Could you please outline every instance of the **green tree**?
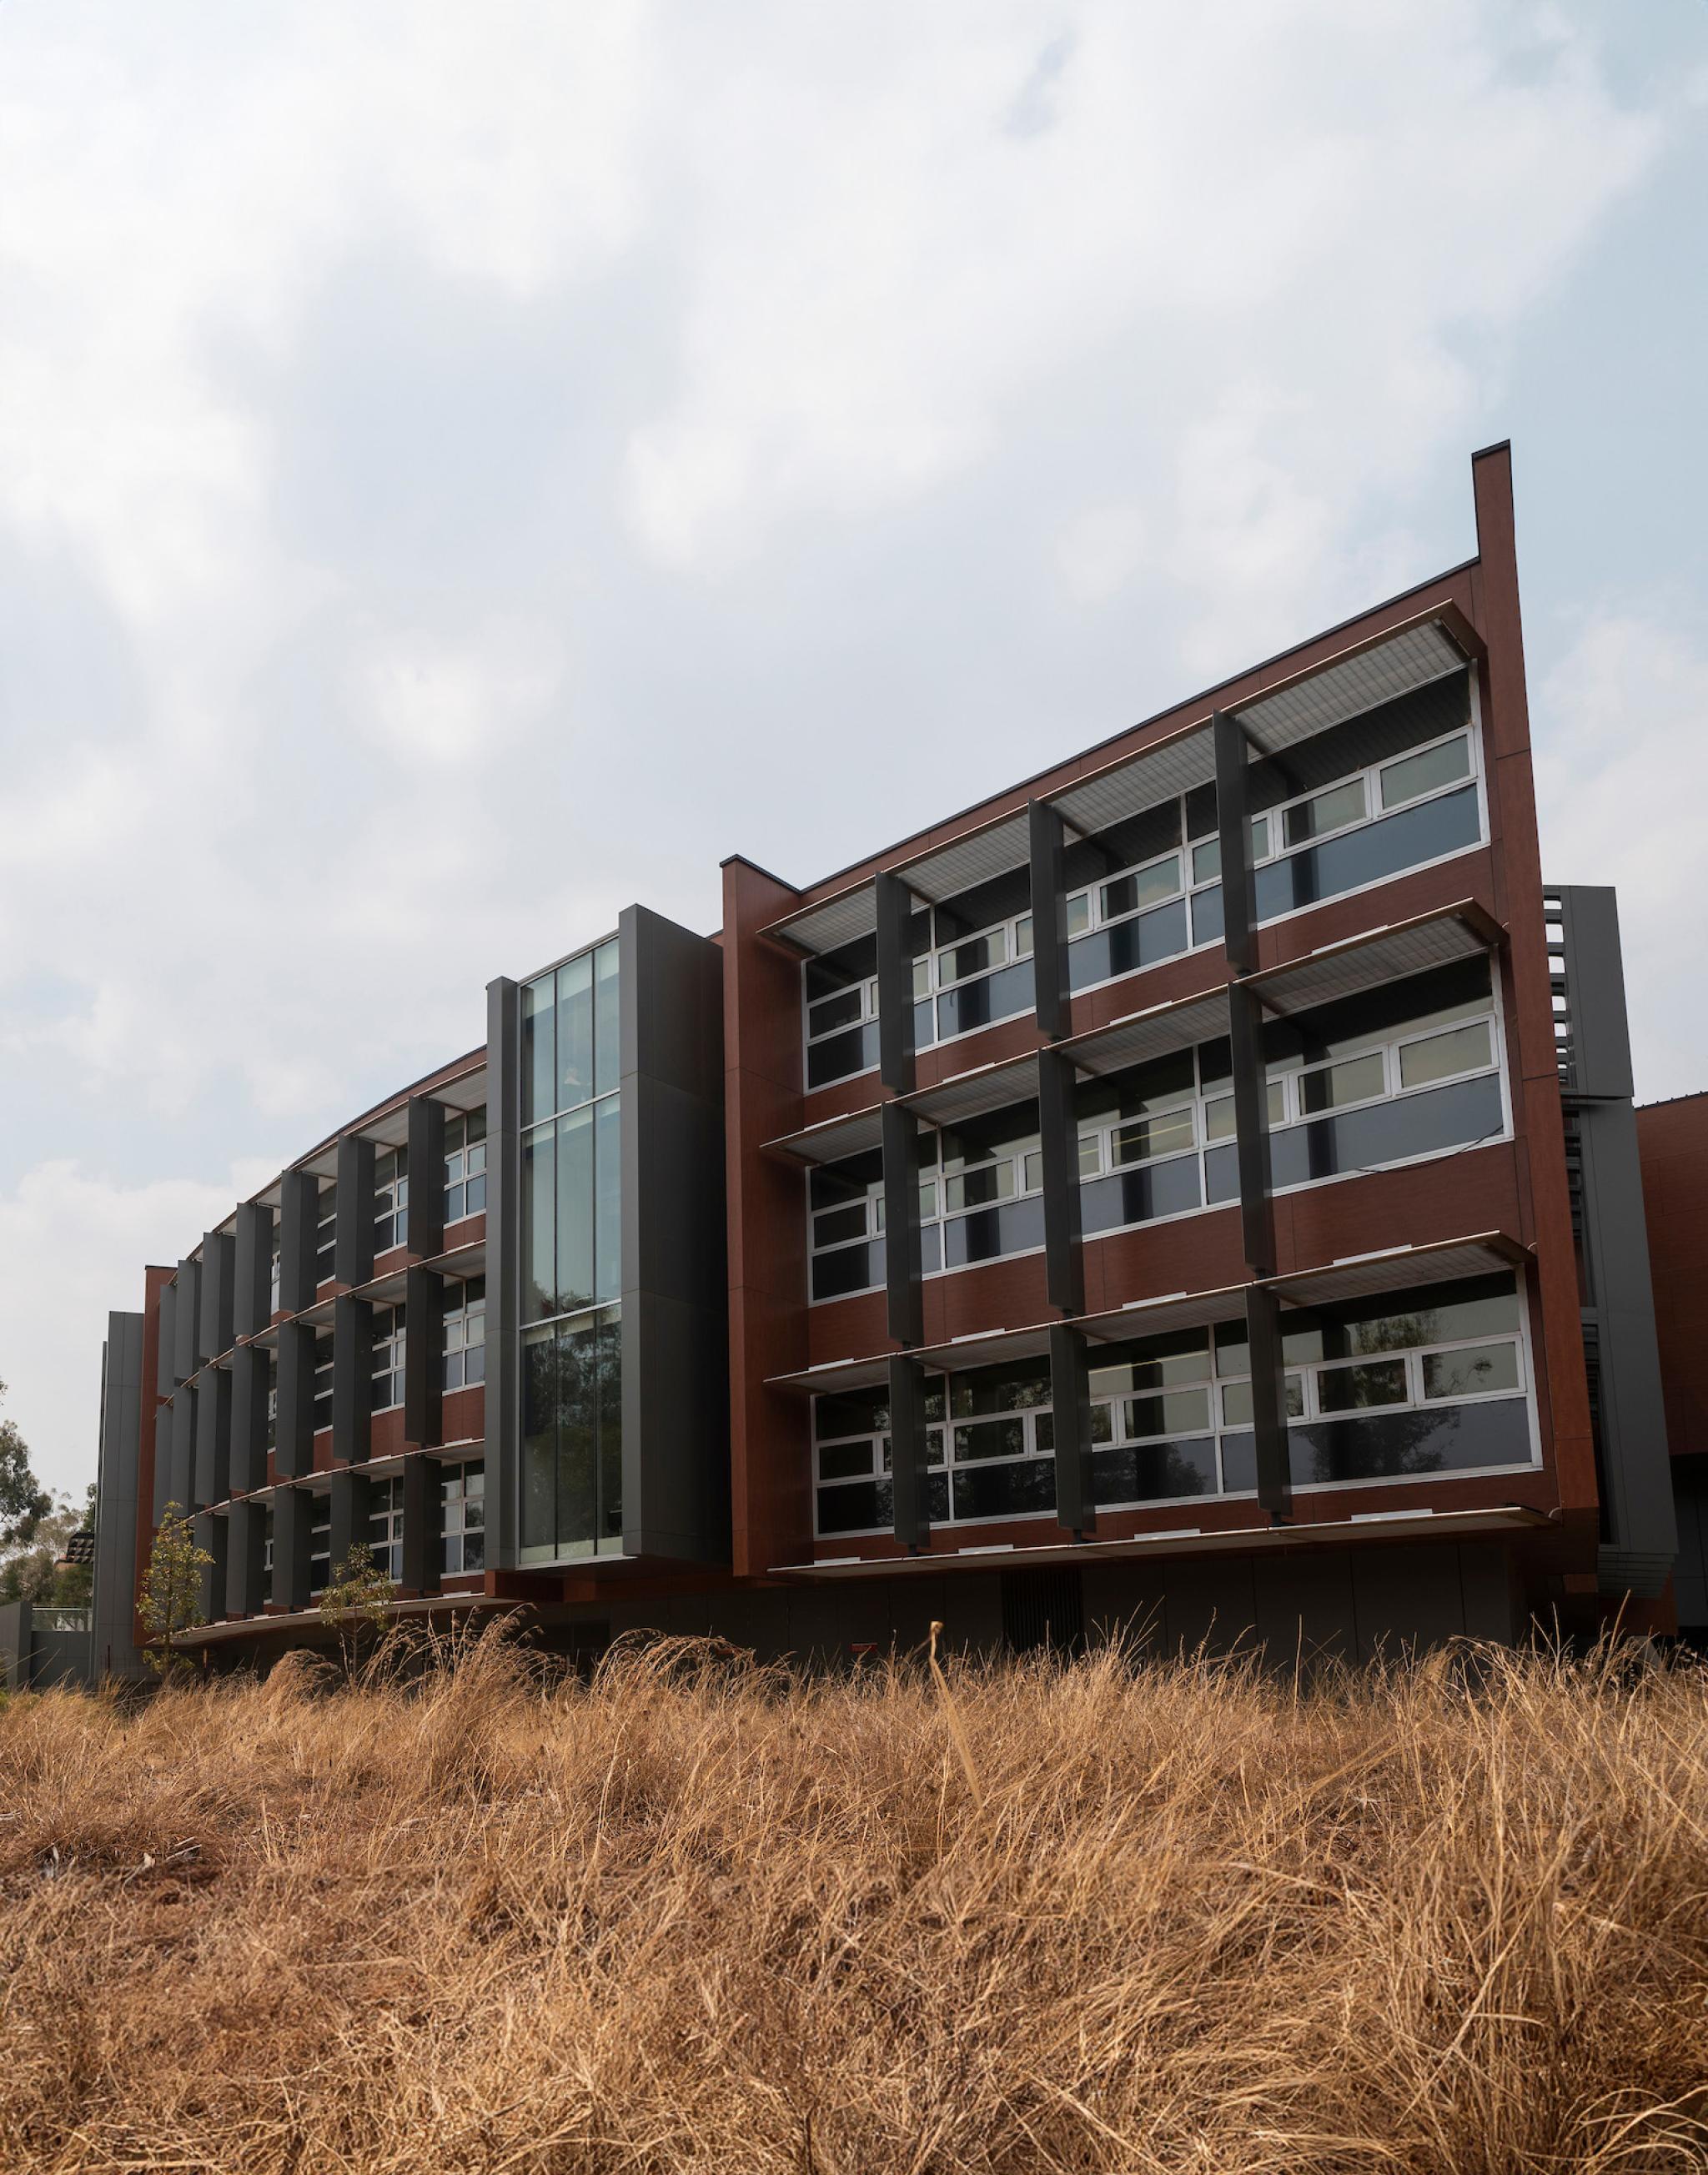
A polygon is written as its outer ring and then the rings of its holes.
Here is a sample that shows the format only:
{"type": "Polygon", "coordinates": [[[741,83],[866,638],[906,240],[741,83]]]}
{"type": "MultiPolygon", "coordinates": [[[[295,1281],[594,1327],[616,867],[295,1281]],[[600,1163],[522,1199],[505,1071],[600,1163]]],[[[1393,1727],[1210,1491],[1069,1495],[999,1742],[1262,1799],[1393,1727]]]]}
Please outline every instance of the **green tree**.
{"type": "Polygon", "coordinates": [[[353,1544],[320,1597],[319,1610],[322,1619],[337,1630],[346,1679],[353,1678],[362,1646],[376,1644],[388,1627],[398,1589],[393,1581],[375,1566],[370,1549],[360,1543],[353,1544]]]}
{"type": "Polygon", "coordinates": [[[94,1526],[95,1489],[91,1482],[80,1507],[68,1496],[60,1496],[44,1516],[37,1520],[29,1540],[8,1553],[0,1549],[0,1603],[26,1598],[33,1603],[77,1607],[88,1605],[93,1576],[89,1565],[62,1564],[61,1559],[73,1534],[94,1526]]]}
{"type": "Polygon", "coordinates": [[[174,1649],[175,1636],[203,1620],[200,1613],[201,1574],[214,1560],[209,1553],[195,1544],[192,1526],[176,1502],[169,1502],[155,1535],[138,1609],[144,1624],[154,1642],[148,1652],[149,1664],[165,1678],[177,1668],[189,1669],[188,1660],[174,1649]]]}
{"type": "MultiPolygon", "coordinates": [[[[0,1551],[30,1542],[40,1522],[53,1508],[52,1495],[41,1486],[31,1468],[28,1448],[14,1421],[8,1418],[0,1421],[0,1551]]],[[[0,1398],[6,1394],[6,1386],[0,1381],[0,1398]]]]}

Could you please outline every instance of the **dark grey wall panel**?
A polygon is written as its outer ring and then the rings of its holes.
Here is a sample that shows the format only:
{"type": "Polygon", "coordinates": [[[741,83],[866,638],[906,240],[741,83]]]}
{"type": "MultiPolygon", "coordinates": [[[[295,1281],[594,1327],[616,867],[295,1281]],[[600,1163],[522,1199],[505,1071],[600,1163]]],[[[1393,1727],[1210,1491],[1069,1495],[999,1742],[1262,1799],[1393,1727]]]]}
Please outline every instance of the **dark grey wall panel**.
{"type": "Polygon", "coordinates": [[[229,1619],[260,1614],[269,1597],[264,1568],[267,1509],[262,1502],[235,1504],[230,1516],[230,1534],[228,1542],[225,1615],[229,1619]]]}
{"type": "Polygon", "coordinates": [[[376,1153],[374,1142],[356,1135],[346,1135],[339,1141],[337,1153],[337,1191],[333,1276],[338,1283],[351,1287],[366,1283],[372,1277],[374,1257],[374,1176],[376,1153]]]}
{"type": "Polygon", "coordinates": [[[179,1516],[187,1515],[193,1508],[195,1433],[197,1391],[192,1386],[182,1385],[174,1393],[171,1402],[173,1418],[171,1467],[171,1500],[176,1505],[179,1516]]]}
{"type": "Polygon", "coordinates": [[[1076,1070],[1071,1060],[1059,1051],[1045,1049],[1038,1053],[1038,1103],[1047,1296],[1049,1304],[1067,1315],[1084,1312],[1082,1236],[1082,1205],[1078,1163],[1078,1125],[1075,1104],[1076,1070]]]}
{"type": "Polygon", "coordinates": [[[199,1268],[197,1261],[186,1258],[179,1262],[175,1283],[173,1381],[181,1383],[196,1372],[199,1319],[199,1268]]]}
{"type": "Polygon", "coordinates": [[[309,1598],[311,1529],[313,1500],[305,1489],[280,1487],[274,1496],[274,1546],[272,1598],[275,1605],[295,1612],[307,1608],[309,1598]]]}
{"type": "Polygon", "coordinates": [[[1050,1325],[1049,1359],[1055,1446],[1055,1490],[1058,1524],[1076,1533],[1093,1531],[1096,1521],[1091,1466],[1089,1380],[1084,1334],[1064,1322],[1050,1325]]]}
{"type": "Polygon", "coordinates": [[[312,1463],[314,1334],[308,1326],[294,1322],[284,1324],[279,1333],[275,1438],[275,1467],[279,1479],[303,1478],[312,1463]]]}
{"type": "Polygon", "coordinates": [[[279,1214],[280,1239],[280,1276],[279,1309],[287,1315],[299,1312],[313,1304],[316,1288],[315,1265],[317,1244],[318,1180],[312,1172],[291,1169],[282,1176],[279,1214]]]}
{"type": "Polygon", "coordinates": [[[193,1487],[195,1506],[198,1511],[225,1501],[230,1494],[230,1456],[231,1419],[231,1377],[225,1369],[205,1369],[199,1380],[197,1393],[197,1433],[195,1472],[193,1487]]]}
{"type": "Polygon", "coordinates": [[[442,1440],[442,1342],[445,1290],[442,1278],[425,1267],[412,1265],[406,1272],[404,1431],[406,1442],[418,1447],[442,1440]]]}
{"type": "Polygon", "coordinates": [[[171,1450],[175,1421],[171,1402],[158,1404],[154,1419],[155,1475],[152,1524],[157,1527],[163,1517],[171,1494],[171,1450]]]}
{"type": "MultiPolygon", "coordinates": [[[[717,946],[642,907],[629,907],[620,918],[621,1171],[622,1527],[625,1553],[726,1564],[729,1554],[728,1351],[723,1108],[722,955],[717,946]]],[[[489,1229],[489,1326],[491,1320],[491,1250],[489,1229]]]]}
{"type": "Polygon", "coordinates": [[[1039,1031],[1049,1039],[1058,1039],[1068,1032],[1069,958],[1067,945],[1064,877],[1064,825],[1059,811],[1045,802],[1035,800],[1028,803],[1030,909],[1033,920],[1034,1002],[1039,1031]]]}
{"type": "Polygon", "coordinates": [[[271,1245],[274,1218],[271,1207],[261,1203],[245,1203],[237,1208],[232,1252],[232,1334],[240,1337],[258,1334],[270,1320],[271,1245]]]}
{"type": "Polygon", "coordinates": [[[203,1239],[198,1349],[198,1359],[203,1363],[220,1357],[230,1350],[233,1336],[235,1240],[230,1234],[210,1231],[203,1239]]]}
{"type": "Polygon", "coordinates": [[[140,1483],[141,1395],[145,1322],[141,1313],[111,1312],[104,1357],[91,1612],[91,1667],[95,1678],[133,1679],[145,1673],[145,1664],[134,1643],[134,1594],[140,1483]]]}
{"type": "Polygon", "coordinates": [[[416,1256],[431,1256],[442,1250],[444,1237],[444,1144],[445,1107],[431,1096],[410,1097],[407,1110],[407,1158],[409,1182],[408,1227],[409,1248],[416,1256]]]}
{"type": "Polygon", "coordinates": [[[518,990],[516,982],[500,977],[488,986],[486,1280],[487,1327],[485,1418],[489,1475],[487,1504],[489,1564],[496,1569],[515,1566],[519,1509],[518,1423],[519,1419],[519,1275],[518,1196],[519,1109],[518,990]]]}
{"type": "Polygon", "coordinates": [[[241,1345],[234,1351],[230,1373],[230,1400],[229,1480],[232,1494],[243,1494],[266,1484],[266,1437],[267,1400],[272,1356],[264,1348],[241,1345]]]}
{"type": "Polygon", "coordinates": [[[225,1615],[228,1588],[230,1526],[225,1516],[203,1511],[194,1521],[195,1543],[209,1559],[198,1570],[198,1619],[204,1624],[221,1621],[225,1615]]]}
{"type": "Polygon", "coordinates": [[[161,1290],[157,1321],[157,1387],[160,1394],[167,1395],[176,1378],[176,1292],[175,1284],[168,1283],[161,1290]]]}
{"type": "Polygon", "coordinates": [[[900,877],[884,871],[876,877],[876,959],[879,1015],[879,1063],[881,1081],[895,1094],[911,1093],[915,1079],[912,920],[914,910],[913,897],[900,877]]]}
{"type": "Polygon", "coordinates": [[[439,1467],[435,1461],[420,1455],[406,1458],[402,1476],[404,1484],[402,1587],[413,1594],[431,1593],[439,1590],[441,1556],[439,1467]]]}
{"type": "Polygon", "coordinates": [[[887,1334],[899,1343],[916,1346],[923,1338],[922,1243],[919,1202],[919,1139],[918,1121],[904,1106],[893,1101],[885,1104],[881,1113],[882,1176],[886,1229],[883,1250],[887,1334]]]}
{"type": "Polygon", "coordinates": [[[374,1312],[370,1303],[341,1294],[334,1302],[333,1342],[333,1429],[332,1455],[336,1462],[347,1463],[365,1460],[369,1455],[374,1312]]]}
{"type": "Polygon", "coordinates": [[[928,1431],[924,1412],[925,1386],[921,1363],[905,1353],[892,1355],[889,1364],[889,1408],[892,1464],[893,1533],[899,1543],[908,1549],[924,1548],[929,1538],[930,1522],[927,1475],[928,1431]]]}
{"type": "Polygon", "coordinates": [[[330,1494],[329,1554],[331,1578],[335,1581],[340,1577],[352,1549],[360,1545],[365,1551],[368,1542],[371,1494],[368,1476],[360,1471],[341,1471],[333,1473],[330,1494]]]}

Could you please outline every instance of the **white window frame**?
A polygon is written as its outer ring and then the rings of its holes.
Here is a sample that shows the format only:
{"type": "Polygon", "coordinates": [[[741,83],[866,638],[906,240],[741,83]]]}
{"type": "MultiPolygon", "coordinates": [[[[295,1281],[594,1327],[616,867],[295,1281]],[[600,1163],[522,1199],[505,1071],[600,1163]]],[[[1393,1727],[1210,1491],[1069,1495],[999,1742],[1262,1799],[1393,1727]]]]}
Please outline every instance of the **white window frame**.
{"type": "MultiPolygon", "coordinates": [[[[333,1337],[326,1335],[327,1358],[323,1363],[316,1358],[312,1370],[311,1388],[312,1433],[318,1435],[332,1426],[335,1379],[335,1359],[333,1337]],[[317,1415],[323,1400],[326,1405],[328,1416],[323,1423],[317,1415]],[[321,1387],[323,1375],[325,1380],[325,1388],[321,1387]]],[[[316,1341],[317,1349],[321,1333],[317,1332],[316,1341]]]]}
{"type": "Polygon", "coordinates": [[[447,1226],[485,1212],[487,1140],[484,1131],[478,1140],[469,1140],[467,1126],[474,1112],[456,1111],[447,1115],[447,1136],[453,1127],[460,1128],[460,1136],[453,1145],[447,1143],[444,1154],[444,1220],[447,1226]],[[467,1204],[468,1191],[477,1179],[483,1187],[480,1207],[470,1208],[467,1204]],[[478,1155],[479,1169],[473,1167],[478,1155]]]}
{"type": "Polygon", "coordinates": [[[315,1261],[316,1288],[333,1278],[336,1266],[337,1185],[334,1180],[317,1181],[315,1261]],[[330,1215],[325,1212],[322,1205],[330,1199],[332,1205],[330,1215]],[[320,1269],[323,1257],[327,1265],[325,1273],[320,1269]]]}
{"type": "Polygon", "coordinates": [[[393,1477],[371,1483],[368,1503],[368,1535],[370,1555],[376,1570],[396,1582],[402,1581],[404,1527],[404,1492],[401,1479],[393,1477]],[[382,1532],[377,1535],[376,1527],[382,1527],[382,1532]],[[379,1561],[382,1551],[386,1560],[379,1561]]]}
{"type": "MultiPolygon", "coordinates": [[[[1522,1462],[1476,1467],[1465,1474],[1422,1473],[1310,1483],[1296,1493],[1312,1494],[1418,1485],[1534,1471],[1542,1462],[1526,1275],[1515,1270],[1517,1328],[1344,1359],[1289,1364],[1284,1373],[1302,1379],[1304,1410],[1290,1422],[1299,1426],[1388,1413],[1434,1413],[1465,1405],[1524,1401],[1530,1456],[1522,1462]],[[1423,1397],[1423,1361],[1438,1354],[1499,1343],[1516,1347],[1517,1387],[1445,1398],[1423,1397]],[[1335,1368],[1400,1359],[1407,1364],[1407,1402],[1326,1413],[1320,1409],[1315,1375],[1335,1368]]],[[[1253,1500],[1255,1489],[1227,1489],[1223,1439],[1250,1432],[1249,1424],[1227,1424],[1223,1418],[1223,1391],[1250,1380],[1250,1372],[1219,1373],[1212,1326],[1206,1332],[1205,1374],[1199,1380],[1169,1383],[1152,1391],[1120,1391],[1092,1397],[1091,1403],[1110,1412],[1110,1434],[1094,1445],[1100,1450],[1181,1440],[1212,1441],[1217,1486],[1202,1497],[1167,1496],[1098,1505],[1104,1511],[1176,1508],[1187,1502],[1218,1503],[1253,1500]],[[1125,1433],[1126,1401],[1197,1388],[1206,1391],[1211,1425],[1203,1430],[1145,1435],[1125,1433]]],[[[887,1431],[817,1438],[818,1399],[814,1398],[811,1418],[814,1541],[842,1542],[884,1535],[888,1526],[820,1532],[818,1490],[886,1477],[887,1431]],[[820,1451],[870,1444],[873,1460],[869,1472],[822,1478],[820,1451]]],[[[928,1471],[950,1470],[950,1517],[937,1523],[962,1528],[1053,1520],[1055,1512],[1010,1512],[979,1519],[955,1519],[952,1471],[956,1465],[1022,1463],[1055,1453],[1036,1449],[1037,1419],[1054,1413],[1051,1403],[1017,1408],[1014,1413],[980,1415],[973,1421],[1024,1416],[1026,1450],[1002,1459],[957,1460],[953,1454],[952,1376],[935,1375],[943,1386],[946,1421],[930,1424],[930,1432],[945,1431],[946,1456],[931,1460],[928,1471]]]]}
{"type": "Polygon", "coordinates": [[[447,1304],[442,1315],[441,1359],[441,1391],[447,1395],[485,1385],[485,1278],[464,1280],[458,1288],[462,1295],[455,1307],[447,1304]],[[478,1378],[471,1380],[466,1373],[469,1355],[477,1352],[480,1354],[481,1370],[478,1378]],[[479,1318],[480,1337],[472,1339],[469,1333],[470,1321],[479,1318]],[[477,1280],[482,1287],[479,1298],[470,1298],[470,1287],[477,1280]],[[450,1379],[454,1364],[458,1378],[454,1381],[450,1379]]]}
{"type": "Polygon", "coordinates": [[[478,1576],[485,1570],[485,1464],[477,1460],[442,1466],[440,1473],[440,1556],[442,1576],[478,1576]],[[478,1534],[481,1540],[482,1563],[471,1566],[466,1562],[469,1537],[478,1534]],[[471,1477],[479,1482],[479,1497],[470,1497],[468,1486],[471,1477]],[[470,1507],[478,1505],[479,1517],[472,1522],[469,1516],[470,1507]],[[454,1565],[449,1560],[453,1543],[459,1559],[454,1565]]]}
{"type": "Polygon", "coordinates": [[[375,1331],[370,1363],[370,1413],[373,1416],[399,1408],[404,1405],[407,1337],[407,1323],[404,1303],[399,1302],[388,1306],[376,1306],[373,1315],[375,1331]],[[384,1403],[379,1402],[382,1383],[396,1394],[388,1395],[384,1403]],[[387,1317],[385,1333],[380,1333],[381,1316],[387,1317]]]}
{"type": "Polygon", "coordinates": [[[377,1154],[374,1187],[374,1250],[377,1256],[407,1243],[409,1181],[405,1145],[381,1148],[377,1154]],[[382,1182],[379,1175],[382,1161],[386,1156],[393,1158],[389,1178],[382,1182]]]}

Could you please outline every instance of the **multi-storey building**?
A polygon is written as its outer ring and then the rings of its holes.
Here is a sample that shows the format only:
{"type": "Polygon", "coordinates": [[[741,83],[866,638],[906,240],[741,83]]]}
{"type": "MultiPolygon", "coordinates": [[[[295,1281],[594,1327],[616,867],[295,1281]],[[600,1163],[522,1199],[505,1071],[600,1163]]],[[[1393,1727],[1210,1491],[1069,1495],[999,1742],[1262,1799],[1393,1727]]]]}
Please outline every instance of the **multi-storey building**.
{"type": "Polygon", "coordinates": [[[198,1641],[219,1656],[263,1656],[318,1631],[315,1596],[354,1543],[396,1579],[403,1612],[529,1608],[543,1639],[591,1648],[627,1625],[718,1630],[771,1652],[910,1644],[935,1616],[968,1643],[1026,1645],[1122,1623],[1176,1645],[1253,1634],[1285,1649],[1518,1632],[1535,1613],[1583,1630],[1612,1610],[1659,1623],[1676,1545],[1611,894],[1544,892],[1537,833],[1507,449],[1473,462],[1478,556],[1399,598],[838,874],[799,887],[736,856],[724,863],[723,930],[702,938],[634,906],[611,936],[489,990],[487,1044],[352,1120],[146,1283],[144,1308],[108,1331],[97,1666],[129,1663],[132,1588],[167,1502],[190,1509],[211,1560],[198,1641]]]}

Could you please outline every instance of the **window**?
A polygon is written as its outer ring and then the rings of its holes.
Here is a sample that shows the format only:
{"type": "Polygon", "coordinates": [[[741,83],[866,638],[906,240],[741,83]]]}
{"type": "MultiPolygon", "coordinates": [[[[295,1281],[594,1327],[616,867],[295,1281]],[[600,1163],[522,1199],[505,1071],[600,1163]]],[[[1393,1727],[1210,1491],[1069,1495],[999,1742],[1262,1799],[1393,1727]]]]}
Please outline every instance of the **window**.
{"type": "Polygon", "coordinates": [[[1105,925],[1177,895],[1182,887],[1180,855],[1174,852],[1140,869],[1112,880],[1099,887],[1100,920],[1105,925]]]}
{"type": "Polygon", "coordinates": [[[442,1386],[448,1392],[484,1382],[484,1277],[447,1287],[446,1309],[443,1318],[442,1386]]]}
{"type": "Polygon", "coordinates": [[[1360,776],[1288,805],[1283,812],[1284,844],[1289,848],[1309,843],[1364,821],[1367,814],[1365,780],[1360,776]]]}
{"type": "Polygon", "coordinates": [[[575,959],[527,986],[533,995],[523,1012],[523,1081],[534,1083],[521,1142],[520,1194],[523,1321],[549,1319],[616,1299],[621,1294],[621,1097],[613,1092],[620,1063],[615,990],[616,946],[614,941],[575,959]],[[553,1116],[547,1099],[560,1095],[583,1098],[553,1116]]]}
{"type": "Polygon", "coordinates": [[[1376,1051],[1355,1059],[1302,1071],[1298,1077],[1298,1098],[1300,1115],[1347,1106],[1381,1096],[1385,1091],[1385,1075],[1382,1052],[1376,1051]]]}
{"type": "Polygon", "coordinates": [[[1470,773],[1469,736],[1461,733],[1450,740],[1404,757],[1383,767],[1380,773],[1381,805],[1385,810],[1397,807],[1467,778],[1470,773]]]}
{"type": "Polygon", "coordinates": [[[334,1266],[337,1207],[337,1191],[335,1180],[324,1180],[320,1182],[317,1210],[316,1267],[316,1285],[323,1283],[332,1278],[334,1266]]]}
{"type": "Polygon", "coordinates": [[[374,1251],[377,1255],[406,1243],[408,1226],[407,1148],[402,1147],[381,1150],[376,1155],[374,1174],[374,1251]]]}
{"type": "Polygon", "coordinates": [[[312,1419],[313,1429],[317,1432],[333,1425],[333,1340],[330,1332],[322,1332],[316,1334],[314,1359],[312,1419]]]}
{"type": "Polygon", "coordinates": [[[271,1218],[268,1317],[279,1311],[281,1280],[280,1266],[280,1228],[279,1218],[275,1212],[271,1218]]]}
{"type": "Polygon", "coordinates": [[[402,1479],[394,1478],[371,1483],[369,1497],[369,1538],[371,1557],[375,1571],[399,1583],[403,1576],[404,1490],[402,1479]]]}
{"type": "Polygon", "coordinates": [[[268,1452],[277,1451],[278,1365],[278,1356],[276,1351],[268,1350],[265,1354],[267,1370],[265,1443],[268,1452]]]}
{"type": "Polygon", "coordinates": [[[1494,1064],[1492,1022],[1484,1020],[1400,1045],[1398,1054],[1402,1088],[1412,1088],[1488,1069],[1494,1064]]]}
{"type": "Polygon", "coordinates": [[[371,1411],[377,1413],[401,1406],[404,1400],[406,1329],[405,1310],[402,1304],[392,1306],[377,1306],[372,1312],[372,1333],[371,1411]]]}
{"type": "Polygon", "coordinates": [[[485,1210],[486,1114],[484,1108],[447,1117],[445,1128],[445,1221],[447,1225],[485,1210]]]}
{"type": "Polygon", "coordinates": [[[446,1574],[457,1575],[479,1571],[484,1569],[484,1464],[474,1462],[444,1468],[441,1483],[442,1571],[446,1574]]]}
{"type": "Polygon", "coordinates": [[[1467,1345],[1424,1355],[1422,1364],[1423,1395],[1430,1401],[1508,1393],[1520,1389],[1519,1348],[1516,1342],[1467,1345]]]}
{"type": "MultiPolygon", "coordinates": [[[[1253,1424],[1253,1405],[1250,1378],[1224,1384],[1222,1390],[1223,1424],[1227,1428],[1248,1428],[1253,1424]]],[[[1302,1418],[1305,1408],[1303,1376],[1290,1372],[1284,1377],[1288,1418],[1302,1418]]]]}
{"type": "MultiPolygon", "coordinates": [[[[1204,1107],[1205,1137],[1209,1142],[1233,1141],[1236,1136],[1234,1102],[1231,1093],[1206,1101],[1204,1107]]],[[[1267,1123],[1273,1128],[1285,1125],[1288,1116],[1286,1082],[1272,1078],[1266,1083],[1267,1123]]]]}

